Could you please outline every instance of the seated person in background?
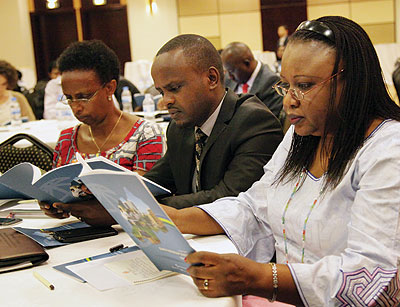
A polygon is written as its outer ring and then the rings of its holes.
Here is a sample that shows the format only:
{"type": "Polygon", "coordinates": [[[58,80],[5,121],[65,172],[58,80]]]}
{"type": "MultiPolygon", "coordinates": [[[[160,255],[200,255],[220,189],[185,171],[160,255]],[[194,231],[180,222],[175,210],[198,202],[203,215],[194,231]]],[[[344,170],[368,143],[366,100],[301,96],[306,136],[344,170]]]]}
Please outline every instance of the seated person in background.
{"type": "Polygon", "coordinates": [[[302,23],[290,38],[282,59],[281,81],[274,87],[284,98],[284,107],[292,126],[270,161],[264,168],[264,176],[248,190],[237,197],[223,198],[211,204],[180,210],[164,207],[181,232],[202,235],[227,233],[241,255],[197,252],[187,256],[187,263],[205,266],[191,266],[188,270],[201,293],[210,297],[250,294],[296,305],[315,306],[399,306],[400,298],[399,285],[400,227],[400,108],[391,99],[387,92],[376,52],[366,32],[357,24],[346,18],[329,16],[302,23]],[[278,264],[267,263],[275,252],[278,264]]]}
{"type": "Polygon", "coordinates": [[[11,122],[11,106],[13,97],[15,97],[20,107],[21,113],[21,117],[24,117],[31,121],[36,119],[34,114],[27,100],[23,94],[8,89],[15,88],[18,79],[17,70],[9,63],[3,60],[0,60],[0,125],[4,125],[11,122]]]}
{"type": "MultiPolygon", "coordinates": [[[[177,208],[181,208],[209,202],[225,196],[234,196],[247,189],[262,175],[264,165],[271,157],[282,138],[281,126],[276,118],[256,96],[244,95],[240,98],[230,90],[226,91],[224,87],[222,61],[215,48],[206,38],[196,35],[180,35],[167,42],[158,52],[152,67],[152,75],[156,87],[161,93],[172,119],[167,131],[167,152],[145,176],[149,179],[171,190],[174,195],[160,199],[160,202],[177,208]]],[[[111,224],[115,223],[101,205],[80,206],[66,204],[58,205],[61,216],[68,217],[70,211],[72,215],[83,217],[88,224],[111,224]]]]}
{"type": "Polygon", "coordinates": [[[136,105],[135,104],[134,94],[136,93],[140,93],[140,92],[134,84],[125,78],[121,75],[120,74],[118,84],[116,90],[114,94],[119,104],[120,109],[122,110],[122,102],[121,95],[124,87],[128,87],[132,97],[132,110],[135,110],[136,105]]]}
{"type": "Polygon", "coordinates": [[[49,81],[58,77],[60,73],[59,72],[57,64],[57,61],[51,61],[48,68],[48,78],[38,81],[35,87],[33,92],[27,95],[27,98],[34,112],[37,119],[43,119],[44,106],[45,88],[49,81]]]}
{"type": "Polygon", "coordinates": [[[61,76],[59,75],[54,79],[50,80],[47,84],[45,88],[44,101],[44,105],[43,118],[46,119],[56,119],[56,103],[58,103],[63,95],[63,93],[61,83],[61,76]]]}
{"type": "Polygon", "coordinates": [[[61,74],[62,87],[64,94],[62,102],[69,104],[75,116],[83,124],[62,131],[54,152],[54,167],[68,164],[76,160],[76,152],[80,152],[83,158],[89,158],[101,155],[131,170],[136,170],[143,172],[150,170],[157,160],[161,158],[164,152],[164,140],[161,128],[156,124],[144,120],[134,115],[125,113],[116,108],[112,100],[112,96],[116,88],[119,75],[119,62],[116,54],[101,41],[85,41],[70,45],[61,55],[59,59],[59,67],[61,74]]]}
{"type": "Polygon", "coordinates": [[[280,74],[281,68],[281,62],[283,53],[285,49],[285,46],[279,46],[276,52],[276,62],[274,64],[275,72],[278,74],[280,74]]]}
{"type": "Polygon", "coordinates": [[[221,55],[224,67],[229,76],[230,79],[225,80],[225,85],[237,93],[248,93],[256,95],[271,111],[275,116],[279,118],[280,111],[282,110],[282,98],[273,90],[272,86],[279,81],[279,77],[273,72],[271,70],[267,64],[263,64],[255,59],[249,47],[243,43],[238,42],[234,42],[227,45],[223,50],[221,55]]]}

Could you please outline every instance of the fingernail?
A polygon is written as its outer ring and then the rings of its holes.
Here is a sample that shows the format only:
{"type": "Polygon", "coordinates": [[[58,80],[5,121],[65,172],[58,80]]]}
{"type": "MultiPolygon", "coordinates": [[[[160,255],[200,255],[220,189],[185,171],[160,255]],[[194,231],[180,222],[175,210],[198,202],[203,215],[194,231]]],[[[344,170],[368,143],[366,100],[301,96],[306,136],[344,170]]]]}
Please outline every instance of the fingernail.
{"type": "Polygon", "coordinates": [[[59,209],[58,208],[57,213],[63,213],[63,210],[59,209]]]}

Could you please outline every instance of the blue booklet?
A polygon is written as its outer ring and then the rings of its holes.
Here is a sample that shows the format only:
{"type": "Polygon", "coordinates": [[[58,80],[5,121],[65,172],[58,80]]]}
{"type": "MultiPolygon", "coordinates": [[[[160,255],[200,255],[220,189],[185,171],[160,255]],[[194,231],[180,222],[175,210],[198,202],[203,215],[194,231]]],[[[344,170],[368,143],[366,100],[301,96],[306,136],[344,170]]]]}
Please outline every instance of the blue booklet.
{"type": "MultiPolygon", "coordinates": [[[[43,174],[39,168],[29,163],[22,163],[17,165],[10,169],[0,177],[0,199],[13,198],[20,198],[24,199],[31,198],[50,203],[58,202],[69,203],[82,200],[79,190],[74,187],[74,179],[78,178],[83,169],[82,164],[78,162],[59,167],[43,174]]],[[[86,163],[93,169],[112,170],[132,174],[134,173],[121,166],[103,157],[100,156],[86,160],[86,163]]],[[[143,178],[152,193],[156,196],[170,194],[170,191],[147,179],[143,178]]]]}
{"type": "Polygon", "coordinates": [[[187,242],[174,224],[160,206],[140,176],[136,174],[130,174],[105,170],[91,170],[85,167],[86,171],[79,177],[83,182],[96,197],[104,207],[160,271],[167,270],[187,274],[186,270],[189,266],[184,260],[186,256],[194,251],[187,242]]]}
{"type": "Polygon", "coordinates": [[[69,244],[71,243],[63,243],[53,238],[52,233],[55,231],[80,228],[88,227],[91,226],[83,222],[78,222],[74,223],[68,224],[65,225],[51,228],[41,229],[35,229],[19,227],[12,227],[17,231],[29,237],[45,248],[55,247],[69,244]]]}

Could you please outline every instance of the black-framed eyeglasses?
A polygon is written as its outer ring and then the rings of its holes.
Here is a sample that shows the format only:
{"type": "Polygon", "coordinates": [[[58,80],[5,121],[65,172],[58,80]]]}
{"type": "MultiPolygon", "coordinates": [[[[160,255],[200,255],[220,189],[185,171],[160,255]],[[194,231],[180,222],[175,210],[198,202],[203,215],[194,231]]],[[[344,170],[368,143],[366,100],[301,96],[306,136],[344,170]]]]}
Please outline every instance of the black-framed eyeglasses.
{"type": "Polygon", "coordinates": [[[284,83],[282,80],[276,83],[273,87],[277,93],[281,96],[285,96],[290,92],[293,98],[300,101],[304,100],[304,96],[306,95],[313,90],[318,87],[329,81],[344,71],[344,69],[343,69],[326,79],[320,82],[315,85],[310,89],[304,92],[299,89],[294,88],[290,88],[289,84],[288,83],[284,83]]]}
{"type": "Polygon", "coordinates": [[[313,20],[309,21],[308,19],[307,21],[303,21],[297,28],[296,31],[301,30],[305,30],[314,32],[324,36],[334,43],[335,39],[333,31],[324,23],[319,21],[313,20]]]}
{"type": "Polygon", "coordinates": [[[60,102],[66,105],[73,107],[80,103],[85,105],[91,102],[101,89],[104,88],[105,84],[105,82],[101,87],[88,97],[86,98],[81,98],[75,99],[67,98],[66,95],[63,95],[60,100],[60,102]]]}

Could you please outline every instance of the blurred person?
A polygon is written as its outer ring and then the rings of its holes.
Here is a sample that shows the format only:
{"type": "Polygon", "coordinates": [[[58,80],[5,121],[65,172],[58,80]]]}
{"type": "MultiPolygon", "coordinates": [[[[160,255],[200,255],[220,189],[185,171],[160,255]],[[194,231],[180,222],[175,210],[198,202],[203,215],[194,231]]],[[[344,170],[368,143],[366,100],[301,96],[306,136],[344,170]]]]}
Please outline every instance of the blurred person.
{"type": "Polygon", "coordinates": [[[225,80],[225,86],[233,90],[238,94],[244,93],[242,94],[248,93],[256,95],[271,111],[278,118],[282,108],[282,98],[274,91],[272,87],[280,78],[273,72],[271,70],[267,64],[263,64],[255,59],[250,49],[246,44],[239,42],[232,42],[223,49],[221,56],[224,68],[230,78],[225,80]]]}
{"type": "Polygon", "coordinates": [[[0,125],[4,125],[11,122],[11,110],[12,98],[15,97],[19,105],[21,112],[21,117],[24,117],[31,121],[36,119],[34,114],[27,100],[23,94],[12,90],[10,90],[15,88],[18,80],[18,76],[17,71],[14,66],[4,60],[0,60],[0,125]]]}
{"type": "Polygon", "coordinates": [[[286,45],[288,41],[289,34],[289,30],[287,25],[282,25],[278,26],[277,30],[278,38],[279,36],[277,43],[277,49],[281,46],[286,46],[286,45]]]}
{"type": "Polygon", "coordinates": [[[49,81],[54,79],[58,77],[60,73],[58,69],[57,61],[50,61],[48,69],[48,74],[47,78],[38,81],[34,88],[32,93],[27,94],[27,98],[34,112],[37,119],[42,119],[44,111],[44,105],[45,89],[49,81]]]}

